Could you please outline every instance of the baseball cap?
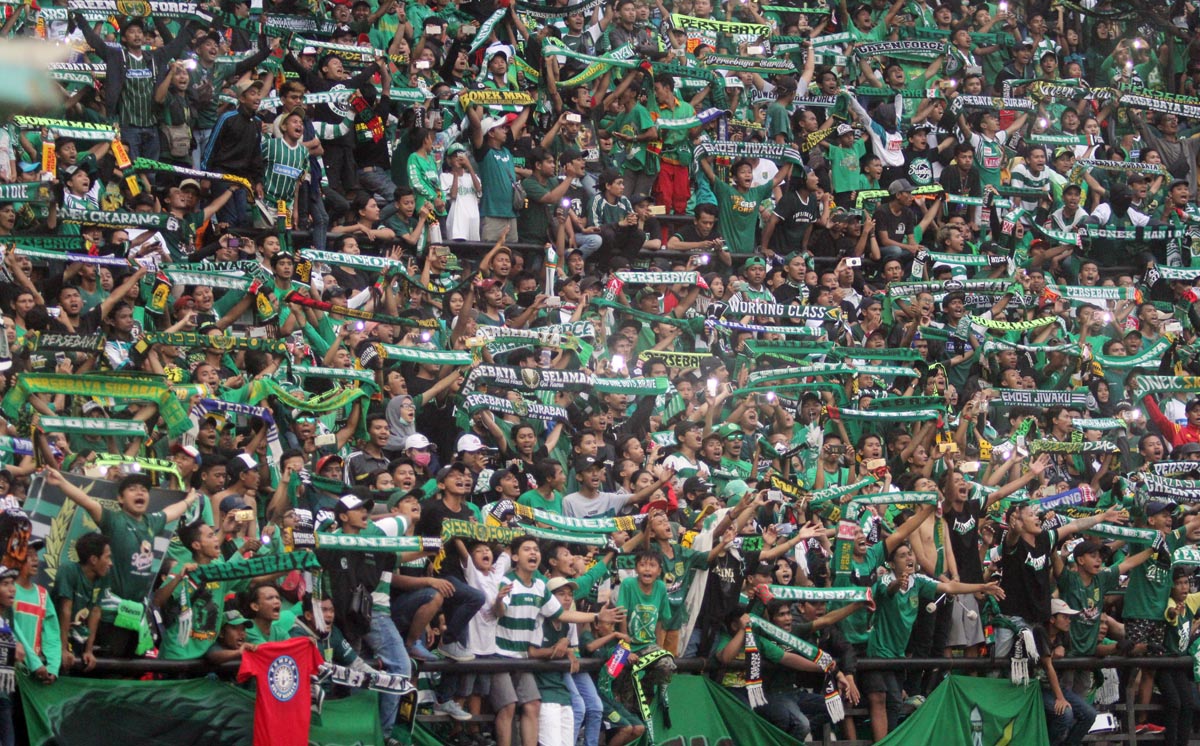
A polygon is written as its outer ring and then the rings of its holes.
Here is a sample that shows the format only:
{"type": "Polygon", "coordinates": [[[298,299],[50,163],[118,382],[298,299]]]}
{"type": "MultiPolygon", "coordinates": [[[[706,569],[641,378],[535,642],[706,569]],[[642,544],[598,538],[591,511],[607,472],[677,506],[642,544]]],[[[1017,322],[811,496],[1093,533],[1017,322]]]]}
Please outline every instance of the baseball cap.
{"type": "Polygon", "coordinates": [[[14,579],[19,576],[19,572],[14,568],[10,568],[6,566],[0,566],[0,580],[9,579],[14,579]]]}
{"type": "Polygon", "coordinates": [[[692,476],[685,480],[682,490],[685,495],[691,493],[699,493],[707,495],[712,493],[713,485],[704,478],[700,476],[692,476]]]}
{"type": "Polygon", "coordinates": [[[178,185],[180,189],[185,189],[190,187],[194,188],[198,191],[202,188],[198,180],[192,178],[188,178],[181,181],[179,185],[178,185]]]}
{"type": "Polygon", "coordinates": [[[343,496],[339,499],[335,508],[335,513],[342,513],[362,508],[370,511],[374,506],[374,500],[364,500],[354,494],[350,493],[343,496]]]}
{"type": "Polygon", "coordinates": [[[1094,553],[1101,553],[1104,548],[1103,544],[1094,540],[1086,539],[1075,546],[1072,552],[1073,558],[1077,560],[1083,556],[1094,553]]]}
{"type": "Polygon", "coordinates": [[[767,265],[765,258],[758,256],[753,256],[745,261],[743,268],[748,268],[754,266],[759,266],[766,267],[767,265]]]}
{"type": "Polygon", "coordinates": [[[488,117],[483,119],[481,123],[481,129],[485,135],[494,129],[509,125],[516,117],[511,115],[507,115],[502,117],[488,117]]]}
{"type": "Polygon", "coordinates": [[[772,574],[773,570],[772,564],[765,561],[759,561],[748,574],[753,574],[770,576],[772,574]]]}
{"type": "Polygon", "coordinates": [[[336,454],[329,454],[322,457],[315,463],[315,472],[319,474],[326,466],[335,461],[339,463],[344,463],[342,457],[336,454]]]}
{"type": "Polygon", "coordinates": [[[235,95],[240,96],[252,88],[257,87],[260,89],[263,87],[263,81],[255,79],[253,80],[240,82],[234,86],[235,95]]]}
{"type": "Polygon", "coordinates": [[[576,458],[573,464],[575,472],[580,473],[592,468],[603,468],[602,462],[592,456],[583,455],[576,458]]]}
{"type": "Polygon", "coordinates": [[[895,196],[901,193],[907,192],[911,193],[915,187],[911,182],[906,179],[896,179],[889,185],[888,190],[890,195],[895,196]]]}
{"type": "Polygon", "coordinates": [[[404,449],[422,449],[429,448],[431,444],[427,437],[420,433],[414,433],[406,438],[404,442],[404,449]]]}
{"type": "Polygon", "coordinates": [[[484,56],[485,63],[497,55],[504,55],[506,59],[511,59],[512,51],[509,46],[499,42],[495,42],[486,49],[484,56]]]}
{"type": "Polygon", "coordinates": [[[247,509],[248,507],[240,495],[231,495],[222,499],[219,505],[219,510],[223,513],[228,513],[237,510],[247,509]]]}
{"type": "Polygon", "coordinates": [[[549,580],[547,587],[548,591],[552,593],[565,586],[569,586],[575,589],[578,587],[577,583],[565,577],[556,577],[549,580]]]}
{"type": "Polygon", "coordinates": [[[1162,501],[1154,500],[1146,503],[1144,507],[1144,512],[1147,517],[1150,517],[1166,511],[1173,513],[1178,506],[1175,502],[1169,501],[1162,501]]]}
{"type": "Polygon", "coordinates": [[[1076,615],[1080,614],[1080,611],[1072,608],[1064,601],[1054,597],[1051,601],[1051,614],[1076,615]]]}
{"type": "Polygon", "coordinates": [[[83,403],[81,410],[85,416],[98,411],[103,412],[103,407],[100,403],[93,400],[88,400],[83,403]]]}
{"type": "Polygon", "coordinates": [[[1189,443],[1185,443],[1176,448],[1172,453],[1172,457],[1180,457],[1189,455],[1200,452],[1200,443],[1191,442],[1189,443]]]}
{"type": "Polygon", "coordinates": [[[837,136],[840,136],[853,133],[856,129],[851,125],[846,123],[842,123],[837,125],[835,132],[837,136]]]}
{"type": "Polygon", "coordinates": [[[459,461],[455,461],[442,467],[437,474],[436,479],[439,483],[447,477],[450,473],[455,471],[470,475],[470,469],[463,463],[459,461]]]}
{"type": "Polygon", "coordinates": [[[393,509],[402,501],[411,497],[419,501],[424,498],[424,493],[420,488],[415,488],[407,491],[401,490],[394,490],[385,503],[389,509],[393,509]]]}
{"type": "Polygon", "coordinates": [[[730,507],[736,506],[745,495],[751,491],[751,487],[744,480],[738,479],[727,481],[720,492],[720,496],[726,501],[726,504],[730,507]]]}
{"type": "Polygon", "coordinates": [[[1024,37],[1017,45],[1018,48],[1023,47],[1032,47],[1036,46],[1032,38],[1028,37],[1024,37]]]}
{"type": "Polygon", "coordinates": [[[651,202],[652,198],[648,195],[643,193],[634,195],[632,199],[630,200],[631,204],[635,206],[644,202],[651,202]]]}
{"type": "Polygon", "coordinates": [[[457,452],[475,452],[486,449],[479,437],[471,433],[463,434],[458,440],[456,447],[457,452]]]}
{"type": "Polygon", "coordinates": [[[184,453],[191,457],[196,463],[200,463],[201,459],[201,453],[193,446],[176,443],[171,446],[169,450],[169,455],[175,455],[180,453],[184,453]]]}
{"type": "Polygon", "coordinates": [[[237,610],[229,610],[224,613],[223,625],[240,626],[246,628],[252,626],[253,622],[245,617],[237,610]]]}
{"type": "Polygon", "coordinates": [[[301,52],[301,55],[315,55],[319,53],[316,48],[312,46],[304,46],[301,52]]]}

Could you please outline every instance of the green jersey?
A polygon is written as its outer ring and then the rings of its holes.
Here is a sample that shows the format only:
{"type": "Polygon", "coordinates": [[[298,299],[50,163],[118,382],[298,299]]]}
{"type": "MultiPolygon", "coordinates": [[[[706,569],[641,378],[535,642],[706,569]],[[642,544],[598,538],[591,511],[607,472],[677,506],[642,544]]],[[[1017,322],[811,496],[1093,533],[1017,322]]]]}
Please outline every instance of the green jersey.
{"type": "MultiPolygon", "coordinates": [[[[664,160],[683,166],[690,166],[692,159],[692,150],[688,129],[665,129],[658,132],[661,143],[661,155],[664,160]]],[[[695,115],[695,110],[691,104],[676,98],[674,107],[660,105],[658,116],[663,119],[686,119],[695,115]]]]}
{"type": "Polygon", "coordinates": [[[672,543],[673,557],[668,558],[661,550],[661,546],[655,545],[655,551],[659,555],[663,570],[661,577],[667,591],[668,604],[671,610],[670,617],[662,621],[667,630],[680,629],[686,620],[687,611],[684,603],[696,571],[707,567],[708,553],[685,548],[681,544],[672,543]]]}
{"type": "Polygon", "coordinates": [[[1172,552],[1185,542],[1185,529],[1181,528],[1165,535],[1161,546],[1157,548],[1148,560],[1130,571],[1123,611],[1125,619],[1161,620],[1172,588],[1171,572],[1172,552]]]}
{"type": "Polygon", "coordinates": [[[280,612],[280,617],[272,623],[265,637],[256,623],[246,628],[246,641],[253,644],[282,641],[292,638],[291,631],[295,625],[301,611],[299,606],[292,610],[280,612]]]}
{"type": "Polygon", "coordinates": [[[153,550],[155,540],[163,533],[167,523],[166,516],[160,511],[135,518],[121,510],[104,508],[99,527],[101,531],[110,541],[112,549],[111,589],[114,594],[123,599],[141,601],[150,591],[157,569],[153,550]]]}
{"type": "Polygon", "coordinates": [[[413,190],[416,201],[416,211],[419,215],[422,206],[439,198],[443,198],[440,183],[439,169],[433,155],[423,156],[419,152],[414,152],[409,155],[407,163],[408,169],[408,181],[413,190]]]}
{"type": "Polygon", "coordinates": [[[1057,584],[1060,598],[1070,607],[1081,612],[1071,618],[1068,657],[1089,657],[1094,655],[1098,640],[1099,624],[1104,605],[1104,597],[1117,590],[1119,583],[1119,567],[1114,566],[1103,569],[1088,585],[1084,585],[1078,572],[1071,570],[1063,572],[1059,577],[1057,584]]]}
{"type": "Polygon", "coordinates": [[[850,148],[844,148],[831,144],[828,147],[827,159],[831,166],[831,183],[832,189],[835,194],[854,191],[860,188],[859,182],[861,173],[860,160],[865,153],[866,144],[865,140],[858,139],[850,148]]]}
{"type": "Polygon", "coordinates": [[[552,214],[556,205],[548,204],[539,201],[560,184],[560,180],[551,176],[544,185],[534,175],[521,180],[527,196],[527,204],[518,217],[518,232],[523,241],[538,243],[548,240],[552,214]]]}
{"type": "Polygon", "coordinates": [[[547,500],[535,489],[531,489],[520,495],[517,502],[522,505],[536,509],[539,509],[558,514],[562,514],[562,494],[554,492],[551,499],[547,500]]]}
{"type": "Polygon", "coordinates": [[[793,136],[789,112],[786,107],[776,101],[767,106],[767,128],[769,140],[773,142],[776,135],[783,134],[787,142],[792,142],[793,136]]]}
{"type": "Polygon", "coordinates": [[[632,639],[632,647],[635,651],[656,642],[657,627],[660,623],[664,625],[669,621],[671,614],[666,586],[662,580],[656,580],[648,594],[640,588],[637,576],[624,579],[619,587],[617,605],[627,611],[629,635],[632,639]]]}
{"type": "MultiPolygon", "coordinates": [[[[190,580],[184,579],[176,588],[164,610],[166,629],[162,642],[162,658],[169,660],[189,660],[201,658],[216,642],[223,621],[226,596],[248,585],[248,581],[224,582],[216,581],[208,583],[201,587],[194,587],[190,580]]],[[[168,583],[177,575],[173,573],[168,576],[168,583]]]]}
{"type": "MultiPolygon", "coordinates": [[[[881,567],[886,557],[886,544],[881,541],[871,546],[862,561],[851,558],[849,575],[845,577],[835,577],[832,585],[842,587],[857,586],[861,587],[870,585],[877,569],[881,567]]],[[[867,642],[870,623],[870,613],[865,609],[861,608],[840,623],[841,629],[848,642],[855,645],[862,645],[867,642]]]]}
{"type": "MultiPolygon", "coordinates": [[[[558,671],[542,673],[535,673],[534,677],[543,702],[571,707],[571,695],[566,686],[563,673],[558,671]]],[[[555,620],[547,622],[542,625],[543,633],[540,648],[552,648],[561,640],[569,635],[571,624],[555,620]]]]}
{"type": "Polygon", "coordinates": [[[752,253],[756,250],[755,233],[760,203],[771,196],[775,186],[770,183],[751,188],[744,193],[720,180],[713,185],[717,202],[721,235],[725,237],[730,252],[737,253],[752,253]]]}
{"type": "MultiPolygon", "coordinates": [[[[627,142],[625,154],[621,170],[639,172],[650,175],[657,174],[659,170],[658,156],[650,152],[646,142],[627,142]]],[[[648,110],[640,104],[635,104],[632,109],[619,115],[613,123],[611,131],[633,137],[638,136],[655,126],[648,110]]]]}
{"type": "Polygon", "coordinates": [[[53,597],[56,607],[60,600],[68,600],[72,602],[70,618],[60,620],[61,625],[69,625],[69,636],[72,641],[82,645],[86,642],[89,633],[87,621],[92,609],[100,604],[101,599],[108,586],[108,577],[99,577],[93,580],[87,578],[80,564],[73,562],[62,567],[56,575],[53,591],[53,597]]]}
{"type": "Polygon", "coordinates": [[[141,57],[136,57],[123,50],[126,68],[124,86],[117,106],[120,125],[124,127],[153,127],[157,124],[154,112],[153,94],[155,86],[154,73],[154,66],[150,57],[144,53],[141,57]]]}
{"type": "Polygon", "coordinates": [[[1007,134],[1003,131],[998,131],[991,140],[977,133],[972,133],[970,143],[975,149],[974,166],[980,177],[981,185],[985,188],[990,185],[999,188],[1001,184],[1001,172],[1004,162],[1003,145],[1007,138],[1007,134]]]}
{"type": "Polygon", "coordinates": [[[294,146],[289,145],[282,137],[263,137],[260,145],[265,161],[265,173],[263,181],[264,194],[269,205],[273,206],[280,201],[286,202],[290,207],[295,197],[297,184],[307,172],[309,167],[309,153],[301,141],[294,146]]]}
{"type": "Polygon", "coordinates": [[[896,577],[890,573],[878,579],[873,587],[873,595],[876,605],[874,621],[867,639],[867,656],[874,658],[905,658],[907,645],[923,598],[931,599],[936,596],[937,582],[919,573],[911,576],[906,588],[899,589],[892,595],[887,590],[896,577]]]}

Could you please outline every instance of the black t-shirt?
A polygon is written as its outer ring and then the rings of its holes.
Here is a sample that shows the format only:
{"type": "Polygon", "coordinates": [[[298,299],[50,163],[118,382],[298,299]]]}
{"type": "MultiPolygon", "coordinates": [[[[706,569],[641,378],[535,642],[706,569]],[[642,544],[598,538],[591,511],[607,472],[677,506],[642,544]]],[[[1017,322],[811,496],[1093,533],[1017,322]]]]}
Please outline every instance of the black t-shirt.
{"type": "Polygon", "coordinates": [[[780,221],[772,236],[772,250],[785,254],[802,248],[806,233],[810,225],[821,218],[821,204],[815,194],[808,195],[807,199],[803,199],[796,190],[789,190],[781,198],[774,210],[774,214],[780,221]]]}
{"type": "Polygon", "coordinates": [[[1003,546],[1000,567],[1003,573],[1001,585],[1006,597],[998,602],[1002,613],[1020,617],[1031,625],[1039,625],[1048,621],[1050,615],[1052,551],[1057,539],[1056,531],[1050,530],[1038,534],[1032,546],[1020,539],[1012,546],[1003,546]]]}
{"type": "MultiPolygon", "coordinates": [[[[421,515],[416,525],[416,535],[424,537],[440,537],[444,520],[451,519],[470,521],[474,519],[475,513],[467,506],[467,502],[464,498],[462,510],[452,511],[442,500],[436,498],[423,502],[421,515]]],[[[452,548],[445,556],[440,555],[434,560],[436,573],[441,577],[452,576],[465,580],[461,566],[452,548]]]]}
{"type": "Polygon", "coordinates": [[[912,233],[915,226],[919,223],[911,209],[902,209],[899,215],[894,214],[890,205],[882,205],[874,212],[875,228],[877,235],[881,236],[885,234],[898,243],[906,243],[908,235],[912,233]]]}
{"type": "Polygon", "coordinates": [[[727,551],[724,555],[718,557],[710,566],[701,609],[701,625],[707,627],[720,627],[723,623],[725,616],[737,606],[740,594],[744,583],[746,567],[752,567],[758,563],[759,552],[742,553],[736,558],[733,551],[727,551]]]}
{"type": "Polygon", "coordinates": [[[955,511],[948,500],[943,514],[949,529],[948,540],[956,561],[960,581],[966,583],[983,583],[983,571],[979,551],[979,524],[982,511],[980,501],[968,499],[965,503],[962,512],[955,511]]]}
{"type": "Polygon", "coordinates": [[[925,186],[933,183],[934,179],[932,162],[937,156],[936,149],[928,147],[919,151],[909,146],[902,150],[905,163],[905,178],[916,186],[925,186]]]}

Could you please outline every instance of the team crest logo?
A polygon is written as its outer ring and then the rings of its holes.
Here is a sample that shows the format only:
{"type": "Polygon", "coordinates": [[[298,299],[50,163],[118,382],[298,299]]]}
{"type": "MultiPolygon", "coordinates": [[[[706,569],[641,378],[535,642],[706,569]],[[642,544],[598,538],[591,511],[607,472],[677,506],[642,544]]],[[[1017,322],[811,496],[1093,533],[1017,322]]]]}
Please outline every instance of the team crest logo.
{"type": "Polygon", "coordinates": [[[150,15],[151,9],[150,3],[145,0],[116,0],[116,9],[119,14],[127,16],[143,18],[150,15]]]}
{"type": "Polygon", "coordinates": [[[267,681],[270,692],[279,702],[287,702],[295,696],[299,689],[300,682],[298,665],[292,657],[284,655],[272,662],[267,673],[267,681]]]}
{"type": "Polygon", "coordinates": [[[540,371],[534,368],[521,368],[520,372],[522,380],[526,387],[534,389],[538,388],[541,378],[540,371]]]}

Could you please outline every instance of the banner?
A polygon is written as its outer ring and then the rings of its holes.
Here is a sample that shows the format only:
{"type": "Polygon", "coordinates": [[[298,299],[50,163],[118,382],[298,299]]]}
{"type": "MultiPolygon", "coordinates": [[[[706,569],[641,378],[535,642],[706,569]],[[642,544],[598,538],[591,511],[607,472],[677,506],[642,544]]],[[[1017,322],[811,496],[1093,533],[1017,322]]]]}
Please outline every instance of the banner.
{"type": "MultiPolygon", "coordinates": [[[[245,746],[252,741],[254,700],[253,691],[210,678],[169,681],[147,681],[62,677],[52,686],[44,686],[19,673],[19,686],[31,745],[70,744],[74,746],[163,746],[165,733],[171,746],[245,746]]],[[[319,716],[314,715],[307,742],[316,746],[371,746],[384,742],[378,718],[378,695],[370,691],[356,691],[346,698],[325,699],[319,716]]]]}
{"type": "Polygon", "coordinates": [[[1129,107],[1173,114],[1182,117],[1194,119],[1200,118],[1200,99],[1184,96],[1133,86],[1121,86],[1119,104],[1129,107]]]}
{"type": "Polygon", "coordinates": [[[473,105],[492,106],[526,106],[536,104],[537,96],[529,93],[517,91],[504,91],[484,89],[482,90],[467,90],[459,94],[459,103],[463,106],[473,105]]]}
{"type": "Polygon", "coordinates": [[[210,25],[213,20],[213,16],[201,10],[196,2],[181,2],[174,0],[69,0],[67,6],[71,12],[78,12],[89,18],[94,17],[106,19],[113,16],[123,16],[146,17],[152,15],[158,18],[171,19],[197,20],[210,25]]]}
{"type": "Polygon", "coordinates": [[[1019,686],[1003,679],[949,675],[931,694],[924,704],[876,746],[907,746],[911,744],[938,744],[942,746],[977,746],[998,744],[1044,744],[1049,743],[1040,687],[1036,685],[1019,686]]]}
{"type": "Polygon", "coordinates": [[[48,129],[55,137],[70,137],[83,140],[100,141],[111,141],[117,138],[116,128],[110,125],[62,120],[40,117],[18,115],[13,117],[14,123],[21,129],[35,130],[48,129]]]}
{"type": "Polygon", "coordinates": [[[1077,392],[1046,390],[999,389],[1000,397],[989,402],[992,406],[1029,406],[1040,407],[1061,406],[1081,408],[1086,407],[1089,396],[1087,392],[1077,392]]]}
{"type": "Polygon", "coordinates": [[[773,30],[770,25],[723,21],[693,17],[679,14],[671,14],[671,24],[677,28],[689,30],[713,31],[733,35],[745,35],[766,38],[772,34],[773,30]]]}
{"type": "Polygon", "coordinates": [[[800,164],[799,151],[794,148],[781,144],[734,141],[704,141],[694,148],[694,157],[698,159],[711,156],[724,157],[734,159],[746,157],[753,158],[763,158],[779,163],[800,164]]]}
{"type": "MultiPolygon", "coordinates": [[[[67,498],[60,488],[46,484],[41,474],[34,473],[24,507],[32,523],[31,537],[46,541],[35,582],[51,588],[60,567],[75,561],[74,543],[82,535],[99,530],[89,514],[67,498]]],[[[64,472],[63,476],[69,482],[100,502],[106,509],[120,510],[117,501],[117,482],[93,478],[64,472]]],[[[152,488],[146,512],[155,512],[183,499],[187,495],[183,491],[152,488]]],[[[173,524],[168,524],[168,530],[156,537],[150,550],[152,555],[151,571],[156,572],[169,547],[173,524]]]]}
{"type": "Polygon", "coordinates": [[[52,195],[48,184],[41,182],[26,182],[28,183],[0,184],[0,203],[17,202],[38,202],[47,203],[52,201],[52,195]]]}
{"type": "Polygon", "coordinates": [[[907,40],[899,41],[884,41],[857,45],[854,50],[854,55],[859,58],[883,55],[903,55],[914,56],[932,59],[945,53],[947,46],[945,42],[935,41],[907,40]]]}
{"type": "Polygon", "coordinates": [[[140,228],[167,231],[174,233],[179,231],[181,227],[179,219],[167,213],[141,213],[75,209],[59,209],[59,219],[64,222],[111,228],[140,228]]]}

